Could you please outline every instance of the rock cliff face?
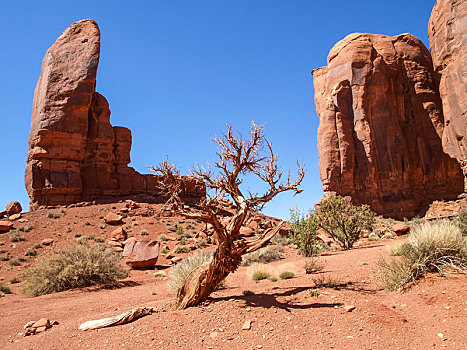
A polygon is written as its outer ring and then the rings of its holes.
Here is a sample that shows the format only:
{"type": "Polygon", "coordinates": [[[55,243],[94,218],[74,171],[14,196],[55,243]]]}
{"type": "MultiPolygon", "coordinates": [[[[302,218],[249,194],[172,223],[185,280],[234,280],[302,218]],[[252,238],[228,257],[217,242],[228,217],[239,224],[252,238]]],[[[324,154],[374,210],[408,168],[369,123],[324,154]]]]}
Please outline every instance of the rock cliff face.
{"type": "MultiPolygon", "coordinates": [[[[132,139],[130,130],[122,127],[113,127],[110,123],[110,110],[106,98],[95,91],[97,70],[100,51],[100,33],[97,24],[91,20],[84,20],[71,24],[48,50],[42,63],[41,73],[35,90],[25,177],[25,183],[30,199],[30,209],[33,210],[41,206],[60,205],[93,200],[102,201],[139,195],[157,199],[161,194],[161,190],[156,188],[156,178],[151,175],[142,175],[129,166],[132,139]]],[[[185,196],[197,198],[205,195],[205,188],[202,182],[194,178],[186,177],[184,181],[185,196]]]]}
{"type": "Polygon", "coordinates": [[[327,59],[327,66],[313,71],[316,107],[320,121],[318,132],[319,170],[325,192],[348,196],[357,204],[367,203],[379,214],[396,218],[408,217],[423,213],[433,199],[453,199],[464,190],[463,176],[458,163],[443,152],[441,140],[444,130],[442,106],[429,52],[421,41],[409,34],[404,34],[393,37],[379,35],[355,33],[348,36],[333,47],[327,59]]]}
{"type": "Polygon", "coordinates": [[[442,139],[445,152],[456,158],[463,168],[464,176],[467,177],[467,2],[463,0],[438,0],[433,9],[429,22],[428,30],[430,46],[435,71],[439,78],[439,90],[442,101],[445,123],[442,139]]]}

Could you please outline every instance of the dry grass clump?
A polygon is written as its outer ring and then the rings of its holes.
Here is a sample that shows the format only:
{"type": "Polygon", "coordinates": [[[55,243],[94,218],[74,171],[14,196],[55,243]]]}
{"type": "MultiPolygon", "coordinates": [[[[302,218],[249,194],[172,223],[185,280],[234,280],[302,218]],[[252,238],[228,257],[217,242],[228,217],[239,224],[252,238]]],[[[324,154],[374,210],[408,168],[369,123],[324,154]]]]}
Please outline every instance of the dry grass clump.
{"type": "Polygon", "coordinates": [[[27,296],[35,296],[67,290],[74,288],[89,286],[98,283],[109,283],[125,277],[129,274],[127,271],[120,267],[120,256],[104,245],[102,244],[85,245],[81,244],[74,244],[57,250],[48,256],[39,261],[36,265],[28,269],[25,274],[26,282],[23,291],[27,296]]]}
{"type": "Polygon", "coordinates": [[[294,277],[295,277],[295,273],[291,271],[286,271],[284,272],[283,272],[278,276],[282,279],[290,279],[294,277]]]}
{"type": "Polygon", "coordinates": [[[262,263],[254,263],[248,267],[246,272],[248,277],[256,281],[262,280],[271,277],[271,273],[269,267],[262,263]]]}
{"type": "Polygon", "coordinates": [[[211,262],[213,256],[212,252],[201,251],[201,252],[194,254],[188,256],[182,260],[176,265],[174,266],[169,274],[170,279],[167,285],[170,290],[176,294],[178,294],[179,289],[184,285],[185,281],[191,273],[193,271],[200,266],[211,262]]]}
{"type": "Polygon", "coordinates": [[[268,246],[261,248],[254,252],[243,255],[242,260],[242,266],[249,266],[255,263],[262,263],[264,264],[269,262],[274,261],[280,260],[282,254],[285,248],[281,245],[268,245],[268,246]]]}
{"type": "Polygon", "coordinates": [[[443,276],[449,271],[467,272],[467,238],[463,236],[459,227],[454,223],[446,220],[431,223],[427,222],[416,227],[410,234],[408,242],[389,248],[393,256],[398,254],[399,258],[392,258],[388,260],[380,259],[378,262],[378,268],[377,272],[381,280],[381,285],[384,289],[392,291],[398,290],[425,277],[428,272],[436,272],[443,276]]]}

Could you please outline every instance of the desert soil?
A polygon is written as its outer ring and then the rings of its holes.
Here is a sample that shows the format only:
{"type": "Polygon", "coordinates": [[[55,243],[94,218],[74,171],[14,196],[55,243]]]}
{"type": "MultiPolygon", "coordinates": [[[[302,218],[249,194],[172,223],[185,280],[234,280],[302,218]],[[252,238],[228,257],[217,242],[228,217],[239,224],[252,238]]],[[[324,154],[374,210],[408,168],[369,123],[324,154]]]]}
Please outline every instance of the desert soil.
{"type": "MultiPolygon", "coordinates": [[[[380,240],[347,252],[329,252],[318,259],[325,266],[320,274],[304,274],[304,259],[292,247],[287,247],[282,260],[266,265],[274,276],[286,270],[296,272],[293,279],[255,282],[250,278],[248,267],[241,267],[226,279],[225,289],[217,290],[205,304],[180,311],[174,309],[174,297],[167,287],[168,277],[154,277],[156,271],[132,270],[128,278],[113,285],[90,287],[32,298],[21,295],[22,282],[10,285],[13,292],[0,299],[0,349],[226,349],[465,349],[467,342],[467,275],[455,275],[445,278],[431,276],[404,292],[386,292],[379,287],[377,277],[373,272],[378,258],[389,255],[386,246],[407,238],[400,237],[393,240],[380,240]],[[138,306],[151,306],[157,308],[156,312],[127,324],[90,331],[79,331],[78,326],[83,322],[117,315],[138,306]],[[22,336],[26,322],[43,317],[60,322],[47,331],[31,336],[22,336]],[[312,295],[310,291],[319,281],[327,285],[315,289],[319,295],[312,295]],[[252,322],[249,329],[242,329],[246,321],[252,322]],[[254,295],[244,296],[243,291],[252,290],[254,295]]],[[[58,219],[48,218],[49,210],[41,210],[21,215],[28,222],[14,223],[17,228],[30,225],[34,227],[30,232],[21,232],[26,238],[24,242],[10,243],[8,234],[0,234],[1,247],[13,257],[24,256],[25,251],[46,238],[54,239],[53,245],[38,249],[40,257],[58,246],[76,241],[76,234],[108,238],[115,227],[103,226],[102,216],[121,207],[121,203],[52,211],[62,214],[58,219]]],[[[149,233],[149,238],[156,238],[162,233],[169,235],[168,226],[181,221],[181,217],[156,218],[152,215],[140,215],[124,218],[125,226],[132,226],[132,233],[136,235],[143,229],[149,233]]],[[[38,258],[32,257],[20,266],[11,268],[6,261],[0,261],[0,276],[5,284],[14,276],[21,278],[22,272],[38,258]]],[[[162,256],[156,268],[167,273],[170,268],[169,262],[162,256]]],[[[193,223],[195,231],[200,229],[202,224],[193,223]]]]}

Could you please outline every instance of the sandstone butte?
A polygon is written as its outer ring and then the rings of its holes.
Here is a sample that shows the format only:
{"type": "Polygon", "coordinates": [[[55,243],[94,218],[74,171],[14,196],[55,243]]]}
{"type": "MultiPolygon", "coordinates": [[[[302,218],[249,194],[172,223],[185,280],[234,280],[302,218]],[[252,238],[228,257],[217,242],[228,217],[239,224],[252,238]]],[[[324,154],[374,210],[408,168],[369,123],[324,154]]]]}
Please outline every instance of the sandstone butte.
{"type": "MultiPolygon", "coordinates": [[[[132,138],[130,129],[110,125],[110,107],[105,97],[95,91],[97,71],[100,53],[100,32],[97,24],[92,20],[82,20],[70,25],[47,51],[42,64],[40,76],[35,89],[25,177],[25,183],[30,199],[30,210],[45,206],[63,205],[85,201],[111,201],[124,198],[136,198],[140,200],[156,201],[161,199],[162,191],[157,185],[156,176],[140,174],[129,166],[132,138]]],[[[205,185],[198,179],[184,176],[183,189],[185,198],[197,198],[205,196],[205,185]]]]}
{"type": "Polygon", "coordinates": [[[403,34],[392,37],[383,35],[354,33],[337,43],[328,54],[327,66],[313,70],[315,94],[315,103],[320,122],[318,130],[319,170],[325,193],[350,196],[355,204],[368,204],[378,214],[400,219],[424,214],[430,202],[437,199],[453,200],[464,191],[464,177],[458,161],[443,151],[442,139],[445,128],[442,103],[430,53],[420,40],[409,34],[403,34]]]}
{"type": "MultiPolygon", "coordinates": [[[[463,0],[438,0],[433,9],[429,22],[428,29],[429,41],[435,72],[439,81],[439,90],[442,102],[444,117],[444,128],[442,138],[443,147],[446,153],[457,159],[463,169],[464,177],[467,177],[467,58],[467,2],[463,0]]],[[[467,181],[465,183],[467,191],[467,181]]]]}

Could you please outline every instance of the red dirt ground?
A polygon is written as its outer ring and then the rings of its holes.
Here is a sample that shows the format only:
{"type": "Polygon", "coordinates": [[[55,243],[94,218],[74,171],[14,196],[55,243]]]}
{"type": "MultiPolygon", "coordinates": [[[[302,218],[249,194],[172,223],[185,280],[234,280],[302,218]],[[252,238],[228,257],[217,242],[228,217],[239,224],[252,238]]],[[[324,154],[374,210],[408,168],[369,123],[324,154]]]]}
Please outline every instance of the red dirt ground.
{"type": "MultiPolygon", "coordinates": [[[[279,272],[293,270],[297,276],[288,280],[254,282],[248,276],[247,267],[242,267],[227,278],[225,288],[214,293],[204,305],[181,311],[174,310],[174,297],[167,288],[168,277],[154,277],[155,271],[132,270],[128,279],[111,286],[85,288],[32,298],[28,298],[21,294],[22,282],[10,286],[14,293],[0,299],[0,348],[9,349],[225,349],[465,349],[467,342],[467,275],[454,275],[447,279],[433,276],[404,292],[388,292],[380,289],[373,271],[377,258],[390,255],[385,246],[397,240],[379,240],[370,245],[345,252],[330,252],[319,258],[325,264],[322,274],[304,274],[304,260],[293,248],[287,247],[283,259],[266,265],[277,276],[279,272]],[[78,331],[78,326],[85,321],[113,316],[139,306],[154,306],[157,312],[124,325],[89,331],[78,331]],[[42,333],[26,337],[22,336],[24,323],[42,318],[57,320],[60,324],[42,333]],[[319,296],[311,296],[310,292],[318,278],[334,285],[318,288],[319,296]],[[241,330],[246,319],[252,321],[250,330],[241,330]],[[243,296],[245,290],[253,290],[255,295],[243,296]],[[356,306],[352,312],[345,311],[345,306],[356,306]]],[[[59,219],[47,218],[50,211],[59,213],[60,209],[39,211],[22,214],[29,222],[14,224],[18,227],[33,225],[33,230],[22,234],[27,238],[25,242],[11,243],[8,234],[0,234],[1,247],[16,258],[44,238],[54,238],[54,246],[37,249],[43,254],[57,246],[75,241],[75,233],[107,238],[115,227],[98,228],[105,213],[124,206],[118,203],[78,208],[66,208],[59,219]]],[[[125,226],[131,225],[133,234],[138,235],[141,229],[147,230],[150,238],[157,238],[160,233],[169,234],[166,223],[172,224],[181,221],[178,217],[157,219],[150,215],[124,218],[125,226]]],[[[21,272],[37,258],[29,258],[22,266],[10,268],[7,261],[0,261],[0,275],[5,283],[15,276],[21,276],[21,272]]],[[[161,257],[158,268],[162,270],[170,265],[161,257]]],[[[202,228],[200,223],[194,230],[202,228]]]]}

